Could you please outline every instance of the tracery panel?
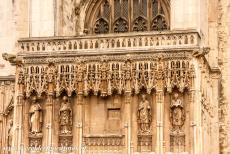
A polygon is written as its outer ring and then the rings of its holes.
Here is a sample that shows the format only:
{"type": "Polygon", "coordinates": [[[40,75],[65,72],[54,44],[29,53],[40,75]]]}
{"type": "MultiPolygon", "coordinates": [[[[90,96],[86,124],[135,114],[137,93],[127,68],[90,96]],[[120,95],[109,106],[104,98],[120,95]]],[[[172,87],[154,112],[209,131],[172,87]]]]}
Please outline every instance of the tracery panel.
{"type": "Polygon", "coordinates": [[[99,9],[95,23],[94,28],[94,33],[98,34],[102,34],[110,32],[109,31],[110,15],[110,6],[108,1],[106,0],[105,0],[99,8],[99,9]]]}
{"type": "Polygon", "coordinates": [[[92,26],[89,24],[86,25],[86,29],[91,29],[89,28],[94,27],[91,33],[99,34],[110,33],[120,33],[134,31],[146,31],[151,30],[156,31],[160,31],[169,29],[169,3],[163,2],[167,0],[109,0],[111,1],[105,0],[100,0],[100,5],[94,8],[92,7],[93,10],[86,11],[90,14],[96,14],[94,15],[87,15],[89,18],[87,22],[93,24],[92,26]]]}

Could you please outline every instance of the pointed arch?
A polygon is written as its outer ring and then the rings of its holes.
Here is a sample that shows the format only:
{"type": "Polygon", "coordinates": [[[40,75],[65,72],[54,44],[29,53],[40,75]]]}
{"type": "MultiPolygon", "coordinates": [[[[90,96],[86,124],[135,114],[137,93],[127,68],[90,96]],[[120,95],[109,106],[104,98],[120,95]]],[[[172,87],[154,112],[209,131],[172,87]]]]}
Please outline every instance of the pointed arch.
{"type": "MultiPolygon", "coordinates": [[[[168,30],[170,26],[170,4],[169,0],[90,0],[85,7],[84,29],[85,29],[87,33],[92,34],[100,34],[95,26],[100,27],[98,21],[101,21],[101,25],[107,23],[106,30],[108,30],[108,33],[120,32],[143,31],[147,31],[168,30]],[[161,23],[163,20],[163,28],[155,28],[160,26],[156,26],[157,23],[161,23]],[[138,6],[140,5],[139,11],[134,11],[134,5],[138,6]],[[155,10],[156,6],[154,8],[154,2],[157,3],[157,9],[159,10],[155,10]]],[[[102,33],[106,33],[103,30],[102,33]]]]}

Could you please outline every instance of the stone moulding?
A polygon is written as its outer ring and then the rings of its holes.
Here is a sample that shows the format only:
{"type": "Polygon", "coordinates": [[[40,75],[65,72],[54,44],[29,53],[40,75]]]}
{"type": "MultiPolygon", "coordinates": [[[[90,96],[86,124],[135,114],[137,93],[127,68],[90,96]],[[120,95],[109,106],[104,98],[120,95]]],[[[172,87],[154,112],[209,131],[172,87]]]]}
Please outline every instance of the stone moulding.
{"type": "Polygon", "coordinates": [[[126,136],[122,135],[96,135],[90,136],[92,135],[87,135],[83,137],[83,141],[86,146],[124,146],[125,144],[124,137],[126,136]]]}
{"type": "Polygon", "coordinates": [[[104,61],[102,60],[111,61],[119,61],[123,62],[129,59],[133,61],[144,60],[156,61],[160,58],[167,59],[191,59],[192,57],[192,52],[194,49],[193,50],[169,51],[170,50],[155,52],[140,52],[140,51],[136,53],[123,52],[123,54],[103,54],[99,53],[94,55],[85,55],[83,54],[79,55],[75,53],[64,52],[66,53],[64,54],[55,53],[57,54],[45,52],[47,53],[44,53],[40,52],[36,54],[37,53],[21,54],[23,53],[18,54],[18,57],[22,57],[23,59],[23,63],[26,65],[37,64],[41,65],[43,64],[56,63],[54,64],[63,63],[72,63],[87,62],[104,61]]]}

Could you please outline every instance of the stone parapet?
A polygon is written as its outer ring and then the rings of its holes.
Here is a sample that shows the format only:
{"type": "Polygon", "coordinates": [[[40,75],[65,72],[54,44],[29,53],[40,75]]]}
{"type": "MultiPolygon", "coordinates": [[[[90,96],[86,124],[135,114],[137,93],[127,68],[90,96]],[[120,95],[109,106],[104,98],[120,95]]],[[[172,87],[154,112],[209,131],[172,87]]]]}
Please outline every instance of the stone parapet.
{"type": "Polygon", "coordinates": [[[199,33],[193,30],[188,30],[184,31],[175,31],[153,32],[130,33],[114,34],[92,35],[88,35],[72,37],[52,37],[30,38],[23,38],[18,41],[19,52],[48,52],[53,51],[57,52],[62,51],[86,51],[91,53],[96,52],[99,50],[105,51],[108,50],[114,51],[122,49],[129,50],[134,50],[139,49],[144,50],[155,49],[153,50],[172,49],[179,49],[194,48],[199,47],[200,43],[200,38],[199,33]]]}

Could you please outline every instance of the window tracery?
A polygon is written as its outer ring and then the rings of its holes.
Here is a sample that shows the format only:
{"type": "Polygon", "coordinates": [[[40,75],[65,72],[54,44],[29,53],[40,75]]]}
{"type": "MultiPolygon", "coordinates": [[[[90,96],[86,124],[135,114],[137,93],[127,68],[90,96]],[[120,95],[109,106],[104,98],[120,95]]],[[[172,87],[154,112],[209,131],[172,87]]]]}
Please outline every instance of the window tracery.
{"type": "MultiPolygon", "coordinates": [[[[119,33],[135,31],[161,31],[169,29],[169,3],[165,2],[167,0],[101,0],[99,4],[91,8],[91,12],[88,10],[88,14],[89,19],[87,19],[94,27],[90,33],[100,34],[111,33],[119,33]]],[[[90,24],[86,24],[86,29],[91,29],[90,24]]]]}
{"type": "Polygon", "coordinates": [[[115,22],[114,28],[114,32],[118,32],[116,33],[123,32],[128,32],[128,23],[125,19],[121,18],[118,18],[115,22]]]}
{"type": "Polygon", "coordinates": [[[101,18],[97,20],[95,26],[95,33],[98,34],[102,34],[110,32],[109,31],[109,25],[107,21],[105,19],[101,18]]]}

